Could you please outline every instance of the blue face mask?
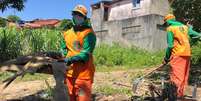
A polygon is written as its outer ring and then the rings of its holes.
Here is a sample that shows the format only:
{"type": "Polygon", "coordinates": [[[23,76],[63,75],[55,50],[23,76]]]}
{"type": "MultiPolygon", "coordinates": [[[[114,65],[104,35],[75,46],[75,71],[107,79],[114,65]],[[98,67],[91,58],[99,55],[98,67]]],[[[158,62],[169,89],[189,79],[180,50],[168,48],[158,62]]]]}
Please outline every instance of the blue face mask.
{"type": "Polygon", "coordinates": [[[85,20],[84,17],[83,17],[76,15],[74,17],[73,15],[73,20],[76,26],[77,25],[82,25],[83,24],[85,20]]]}

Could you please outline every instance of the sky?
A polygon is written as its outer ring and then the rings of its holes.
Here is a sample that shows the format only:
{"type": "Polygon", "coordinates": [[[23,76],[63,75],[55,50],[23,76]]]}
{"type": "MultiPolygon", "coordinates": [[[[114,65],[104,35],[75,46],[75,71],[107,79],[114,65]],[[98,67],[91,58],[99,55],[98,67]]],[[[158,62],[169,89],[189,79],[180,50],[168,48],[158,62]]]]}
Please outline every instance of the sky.
{"type": "Polygon", "coordinates": [[[94,3],[96,3],[101,0],[27,0],[27,2],[25,2],[25,7],[23,11],[19,12],[13,9],[8,9],[2,13],[1,11],[0,13],[0,17],[7,17],[9,15],[15,15],[19,16],[22,20],[32,20],[37,18],[42,19],[53,19],[51,18],[62,19],[66,18],[70,19],[72,18],[71,13],[72,9],[78,4],[81,4],[86,6],[89,12],[88,16],[89,18],[91,14],[90,9],[90,5],[94,3]]]}

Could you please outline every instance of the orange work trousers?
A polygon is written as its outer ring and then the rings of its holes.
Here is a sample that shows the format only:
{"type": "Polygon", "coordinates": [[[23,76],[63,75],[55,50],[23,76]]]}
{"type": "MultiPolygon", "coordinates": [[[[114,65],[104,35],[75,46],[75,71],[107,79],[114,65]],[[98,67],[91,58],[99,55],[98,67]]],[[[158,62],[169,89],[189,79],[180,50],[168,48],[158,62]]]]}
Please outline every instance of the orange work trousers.
{"type": "Polygon", "coordinates": [[[188,84],[189,73],[190,65],[190,56],[172,56],[172,58],[170,62],[171,69],[170,74],[170,81],[174,83],[175,83],[175,84],[177,87],[177,96],[180,97],[184,96],[184,92],[185,88],[188,84]]]}
{"type": "Polygon", "coordinates": [[[76,79],[69,77],[67,77],[65,81],[65,82],[67,85],[69,93],[70,101],[90,101],[91,99],[92,84],[92,80],[90,80],[76,79]]]}

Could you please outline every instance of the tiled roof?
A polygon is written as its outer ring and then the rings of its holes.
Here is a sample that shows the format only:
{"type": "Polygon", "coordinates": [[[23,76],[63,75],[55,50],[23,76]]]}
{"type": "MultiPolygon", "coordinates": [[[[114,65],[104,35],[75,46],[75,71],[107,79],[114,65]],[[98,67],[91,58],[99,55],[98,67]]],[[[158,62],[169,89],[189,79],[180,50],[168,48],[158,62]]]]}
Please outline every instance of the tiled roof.
{"type": "Polygon", "coordinates": [[[38,20],[34,20],[29,23],[25,23],[24,26],[24,27],[33,28],[40,28],[46,26],[54,27],[59,24],[57,23],[60,23],[60,20],[56,19],[36,19],[38,20]]]}

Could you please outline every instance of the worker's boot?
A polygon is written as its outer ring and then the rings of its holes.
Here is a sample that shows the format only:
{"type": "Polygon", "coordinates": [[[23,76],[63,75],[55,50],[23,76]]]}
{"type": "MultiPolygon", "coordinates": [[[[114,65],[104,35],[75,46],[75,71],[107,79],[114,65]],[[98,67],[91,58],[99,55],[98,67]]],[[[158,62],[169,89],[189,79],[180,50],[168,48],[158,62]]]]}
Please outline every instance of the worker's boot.
{"type": "Polygon", "coordinates": [[[164,88],[162,90],[162,94],[160,100],[161,101],[166,101],[168,98],[168,101],[177,101],[177,88],[175,84],[173,83],[165,83],[164,88]]]}
{"type": "Polygon", "coordinates": [[[170,82],[168,86],[168,90],[167,88],[168,92],[168,101],[177,101],[177,89],[176,85],[172,82],[170,82]]]}

